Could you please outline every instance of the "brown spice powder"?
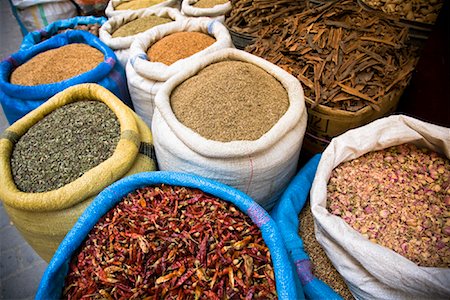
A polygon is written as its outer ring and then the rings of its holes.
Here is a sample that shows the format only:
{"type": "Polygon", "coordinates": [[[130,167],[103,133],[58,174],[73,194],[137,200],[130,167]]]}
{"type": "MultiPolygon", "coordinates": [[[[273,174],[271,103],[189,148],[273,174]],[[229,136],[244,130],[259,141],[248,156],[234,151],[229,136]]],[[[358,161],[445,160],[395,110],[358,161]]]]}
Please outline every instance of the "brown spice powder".
{"type": "Polygon", "coordinates": [[[147,54],[150,61],[155,62],[160,62],[169,65],[177,61],[188,57],[206,48],[214,43],[216,39],[206,34],[199,32],[177,32],[169,35],[156,42],[148,49],[147,54]]]}
{"type": "Polygon", "coordinates": [[[282,84],[264,70],[252,64],[239,61],[224,61],[210,65],[182,83],[171,94],[171,105],[175,115],[181,123],[208,139],[225,142],[237,140],[256,140],[273,127],[274,125],[288,109],[289,101],[287,93],[282,84]]]}
{"type": "Polygon", "coordinates": [[[343,278],[333,265],[323,249],[316,239],[314,229],[314,221],[309,200],[300,213],[299,218],[299,234],[303,241],[303,245],[306,253],[307,253],[311,260],[313,267],[312,274],[327,284],[337,293],[346,300],[350,300],[354,298],[343,278]]]}
{"type": "Polygon", "coordinates": [[[113,32],[112,36],[113,38],[120,37],[132,36],[145,31],[154,27],[158,25],[164,24],[173,21],[169,18],[166,18],[153,15],[149,16],[143,17],[129,22],[123,25],[113,32]]]}
{"type": "Polygon", "coordinates": [[[228,0],[200,0],[193,5],[193,6],[199,8],[211,8],[215,6],[215,5],[219,5],[224,4],[230,1],[228,0]]]}
{"type": "Polygon", "coordinates": [[[37,55],[14,70],[11,75],[10,80],[12,84],[28,86],[55,83],[77,76],[93,69],[105,59],[103,53],[95,48],[85,44],[73,43],[59,48],[48,50],[37,55]]]}
{"type": "Polygon", "coordinates": [[[130,1],[123,1],[116,6],[114,10],[125,10],[129,9],[134,10],[151,7],[152,6],[160,3],[164,1],[165,0],[134,0],[130,1]]]}

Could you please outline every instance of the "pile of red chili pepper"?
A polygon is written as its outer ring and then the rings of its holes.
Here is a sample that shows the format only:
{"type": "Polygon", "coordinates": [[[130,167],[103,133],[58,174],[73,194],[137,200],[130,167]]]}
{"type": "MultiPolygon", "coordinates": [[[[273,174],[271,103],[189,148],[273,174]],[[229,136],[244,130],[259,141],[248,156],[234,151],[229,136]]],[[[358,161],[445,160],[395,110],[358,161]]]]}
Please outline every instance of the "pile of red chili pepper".
{"type": "Polygon", "coordinates": [[[277,299],[273,268],[269,250],[262,237],[260,229],[253,223],[251,219],[232,204],[204,193],[197,189],[164,185],[146,187],[129,194],[111,210],[100,219],[71,260],[63,294],[66,299],[92,298],[119,299],[277,299]]]}

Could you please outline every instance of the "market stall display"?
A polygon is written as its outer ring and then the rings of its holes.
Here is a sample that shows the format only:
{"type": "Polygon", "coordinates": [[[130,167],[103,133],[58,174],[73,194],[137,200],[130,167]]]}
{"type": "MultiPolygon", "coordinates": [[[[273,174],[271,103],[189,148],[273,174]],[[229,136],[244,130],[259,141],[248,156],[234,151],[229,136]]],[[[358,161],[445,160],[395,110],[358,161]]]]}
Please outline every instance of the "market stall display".
{"type": "Polygon", "coordinates": [[[30,48],[14,53],[0,63],[0,101],[9,123],[13,123],[45,102],[54,95],[74,85],[82,83],[98,83],[111,91],[125,103],[131,107],[124,69],[119,64],[113,51],[92,34],[77,30],[59,34],[30,48]],[[33,70],[33,64],[26,67],[31,73],[23,72],[20,79],[21,84],[17,84],[11,83],[11,75],[32,61],[39,55],[44,55],[44,59],[40,61],[40,69],[33,70]],[[98,54],[99,63],[92,69],[95,63],[94,57],[84,56],[86,48],[98,54]],[[85,65],[77,60],[81,57],[88,61],[90,65],[85,65]],[[21,85],[26,80],[31,84],[27,86],[21,85]],[[74,50],[64,51],[64,46],[74,50]],[[40,77],[41,82],[32,83],[40,77]],[[45,76],[49,76],[42,85],[45,76]],[[49,53],[57,54],[58,56],[49,55],[49,53]],[[79,73],[71,73],[77,69],[79,73]],[[63,78],[59,75],[68,75],[63,78]],[[60,81],[54,82],[58,77],[60,81]],[[56,71],[50,72],[51,68],[56,71]],[[82,68],[84,72],[80,74],[82,68]]]}
{"type": "Polygon", "coordinates": [[[70,291],[78,286],[74,279],[88,269],[92,260],[106,267],[96,283],[90,279],[85,282],[94,284],[86,289],[95,294],[95,284],[106,287],[100,291],[101,296],[120,294],[127,298],[132,296],[143,297],[141,286],[147,285],[147,295],[184,296],[194,298],[196,294],[214,298],[234,298],[243,295],[250,298],[274,299],[276,294],[278,299],[305,299],[302,290],[295,290],[293,284],[293,271],[280,238],[278,228],[267,212],[245,194],[228,186],[199,176],[172,172],[154,172],[137,174],[126,178],[105,189],[87,209],[61,244],[43,276],[36,299],[61,299],[65,279],[68,284],[66,291],[70,291]],[[128,241],[132,250],[131,256],[120,251],[128,241]],[[113,250],[112,259],[104,256],[113,250]],[[109,235],[111,231],[121,230],[118,234],[109,235]],[[116,259],[120,261],[120,266],[113,265],[116,259]],[[113,246],[101,246],[103,241],[113,246]],[[134,289],[128,289],[126,284],[131,284],[134,289]],[[96,252],[96,258],[88,258],[96,252]],[[145,274],[138,276],[144,268],[145,274]]]}
{"type": "Polygon", "coordinates": [[[107,19],[103,17],[83,16],[78,16],[73,18],[67,19],[58,20],[52,23],[47,26],[35,31],[30,32],[24,37],[20,46],[20,50],[27,49],[41,42],[46,40],[55,35],[70,30],[83,30],[93,34],[98,37],[99,35],[99,28],[107,19]]]}
{"type": "Polygon", "coordinates": [[[446,298],[449,294],[450,271],[448,261],[450,251],[448,246],[449,232],[448,180],[450,149],[450,129],[438,126],[401,115],[376,120],[367,125],[349,131],[333,139],[322,155],[310,192],[311,209],[316,225],[316,238],[325,250],[333,264],[346,281],[355,298],[446,298]],[[405,241],[405,236],[411,237],[405,241]]]}
{"type": "Polygon", "coordinates": [[[155,100],[156,109],[153,116],[152,125],[159,168],[163,170],[193,173],[222,182],[246,193],[267,210],[271,209],[295,173],[307,118],[301,85],[294,77],[276,66],[258,57],[237,49],[224,49],[192,61],[185,69],[166,81],[157,94],[155,100]],[[254,74],[258,74],[262,82],[257,80],[254,74]],[[271,98],[273,91],[278,98],[271,98]],[[273,106],[280,106],[272,112],[273,106]],[[189,115],[194,112],[196,117],[189,115]]]}
{"type": "MultiPolygon", "coordinates": [[[[35,299],[77,299],[84,295],[106,299],[160,297],[172,298],[345,299],[447,299],[450,295],[450,129],[401,115],[392,116],[416,68],[420,55],[431,55],[422,49],[444,4],[444,0],[346,0],[342,1],[232,0],[71,0],[82,14],[105,15],[109,17],[80,16],[72,18],[63,17],[47,26],[45,15],[51,7],[70,8],[66,0],[40,0],[29,7],[30,1],[10,0],[16,12],[41,12],[42,28],[26,35],[19,50],[0,63],[0,133],[0,198],[7,214],[24,238],[43,259],[50,262],[35,299]],[[307,164],[295,175],[302,161],[307,164]]],[[[427,101],[439,107],[442,103],[427,97],[427,101]]]]}
{"type": "Polygon", "coordinates": [[[163,83],[173,76],[184,70],[195,61],[202,60],[206,54],[215,52],[222,49],[233,47],[229,33],[222,23],[207,18],[187,18],[181,21],[172,22],[168,24],[142,34],[134,40],[130,48],[130,57],[126,67],[127,81],[135,111],[141,116],[146,123],[151,126],[154,109],[154,100],[156,95],[163,83]],[[203,43],[190,39],[194,36],[201,37],[203,43]],[[148,54],[149,50],[151,55],[155,55],[156,61],[150,61],[148,54]],[[214,41],[212,44],[204,43],[206,39],[210,43],[214,41]],[[167,63],[158,61],[160,58],[167,63]]]}
{"type": "Polygon", "coordinates": [[[149,30],[169,23],[173,21],[180,21],[185,19],[177,9],[166,7],[161,7],[159,8],[151,8],[111,17],[100,29],[100,38],[106,45],[112,49],[118,58],[122,66],[125,68],[130,54],[130,47],[134,40],[149,30]]]}
{"type": "Polygon", "coordinates": [[[152,155],[152,136],[148,127],[121,101],[106,89],[96,84],[84,84],[71,87],[56,95],[5,130],[0,141],[0,183],[2,187],[0,197],[11,220],[27,241],[42,258],[49,261],[61,241],[87,206],[98,193],[108,185],[125,176],[139,172],[155,170],[156,166],[154,155],[152,155]]]}

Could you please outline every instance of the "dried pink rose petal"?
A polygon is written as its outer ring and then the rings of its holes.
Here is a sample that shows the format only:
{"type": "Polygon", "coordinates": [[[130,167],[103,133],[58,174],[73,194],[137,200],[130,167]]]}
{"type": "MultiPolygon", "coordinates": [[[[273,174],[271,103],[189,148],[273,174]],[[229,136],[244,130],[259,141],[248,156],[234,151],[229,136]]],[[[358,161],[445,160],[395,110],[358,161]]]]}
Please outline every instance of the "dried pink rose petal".
{"type": "Polygon", "coordinates": [[[328,194],[327,207],[330,212],[341,217],[351,226],[369,240],[389,248],[421,266],[450,268],[450,160],[435,152],[424,148],[419,148],[412,144],[403,144],[382,150],[368,153],[356,159],[341,164],[333,170],[328,185],[328,194]]]}

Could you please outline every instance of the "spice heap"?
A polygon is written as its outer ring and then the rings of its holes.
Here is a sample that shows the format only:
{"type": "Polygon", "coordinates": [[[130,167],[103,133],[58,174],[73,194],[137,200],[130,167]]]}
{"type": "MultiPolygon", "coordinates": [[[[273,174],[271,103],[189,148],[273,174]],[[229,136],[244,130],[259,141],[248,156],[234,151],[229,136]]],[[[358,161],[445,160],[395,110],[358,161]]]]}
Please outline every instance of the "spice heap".
{"type": "Polygon", "coordinates": [[[323,249],[316,239],[314,229],[314,220],[311,211],[310,203],[308,202],[301,211],[299,217],[299,235],[302,239],[304,248],[312,263],[312,271],[313,275],[324,282],[329,286],[345,300],[350,300],[354,298],[344,280],[333,265],[323,249]]]}
{"type": "Polygon", "coordinates": [[[404,0],[400,1],[396,0],[360,0],[370,8],[380,10],[386,13],[394,15],[406,20],[419,22],[431,24],[434,24],[443,5],[443,0],[404,0]]]}
{"type": "Polygon", "coordinates": [[[19,140],[14,146],[11,158],[11,169],[14,181],[20,191],[31,193],[44,192],[60,188],[78,178],[91,169],[110,157],[114,151],[120,138],[120,126],[114,113],[104,104],[98,101],[78,101],[63,106],[52,112],[30,128],[19,140]]]}
{"type": "Polygon", "coordinates": [[[230,0],[232,7],[231,11],[226,14],[225,19],[225,23],[229,29],[239,33],[257,35],[258,31],[268,26],[272,26],[281,20],[287,15],[290,15],[302,12],[306,7],[306,1],[278,0],[230,0]]]}
{"type": "Polygon", "coordinates": [[[282,84],[264,70],[252,64],[239,61],[224,61],[207,66],[196,75],[181,83],[172,93],[170,100],[173,112],[179,121],[204,137],[208,139],[226,142],[237,140],[255,140],[271,129],[274,125],[288,109],[289,101],[287,93],[282,84]]]}
{"type": "Polygon", "coordinates": [[[68,299],[77,299],[84,295],[90,295],[94,298],[157,299],[199,299],[200,297],[212,299],[253,299],[277,299],[274,276],[270,253],[262,237],[260,229],[252,222],[250,218],[237,209],[234,205],[194,189],[163,185],[143,188],[129,194],[115,207],[99,220],[70,262],[70,269],[65,281],[64,297],[68,299]]]}
{"type": "Polygon", "coordinates": [[[152,45],[147,51],[147,55],[150,61],[155,62],[159,62],[170,65],[177,61],[188,57],[212,45],[216,40],[212,37],[204,33],[198,32],[177,32],[164,37],[152,45]]]}
{"type": "Polygon", "coordinates": [[[230,1],[228,0],[200,0],[193,4],[194,7],[201,8],[211,8],[217,5],[225,4],[226,3],[230,1]]]}
{"type": "Polygon", "coordinates": [[[376,110],[380,110],[379,103],[386,96],[397,91],[401,91],[408,83],[418,59],[417,48],[407,44],[408,28],[392,20],[380,18],[379,14],[364,11],[357,5],[356,0],[334,1],[296,15],[286,17],[281,24],[267,27],[259,32],[261,38],[245,49],[250,52],[276,64],[299,79],[304,87],[306,96],[315,101],[314,105],[321,104],[334,108],[353,112],[369,105],[376,110]]]}
{"type": "Polygon", "coordinates": [[[152,15],[140,18],[139,18],[129,22],[121,26],[111,34],[113,38],[120,37],[132,36],[150,29],[156,26],[167,23],[172,21],[172,19],[164,17],[160,17],[155,15],[152,15]]]}
{"type": "Polygon", "coordinates": [[[14,70],[11,75],[10,80],[11,84],[30,86],[54,83],[66,80],[94,69],[97,65],[104,61],[104,57],[103,53],[95,48],[85,44],[73,43],[54,49],[48,50],[38,54],[14,70]]]}
{"type": "Polygon", "coordinates": [[[333,170],[328,185],[328,195],[327,208],[333,214],[339,216],[353,228],[371,241],[391,249],[420,266],[450,268],[450,160],[428,149],[418,148],[412,144],[404,144],[377,151],[370,152],[356,159],[343,163],[333,170]]]}
{"type": "Polygon", "coordinates": [[[129,10],[127,9],[134,10],[146,8],[147,8],[165,1],[166,0],[124,0],[126,1],[121,1],[118,5],[114,6],[115,10],[129,10]]]}

